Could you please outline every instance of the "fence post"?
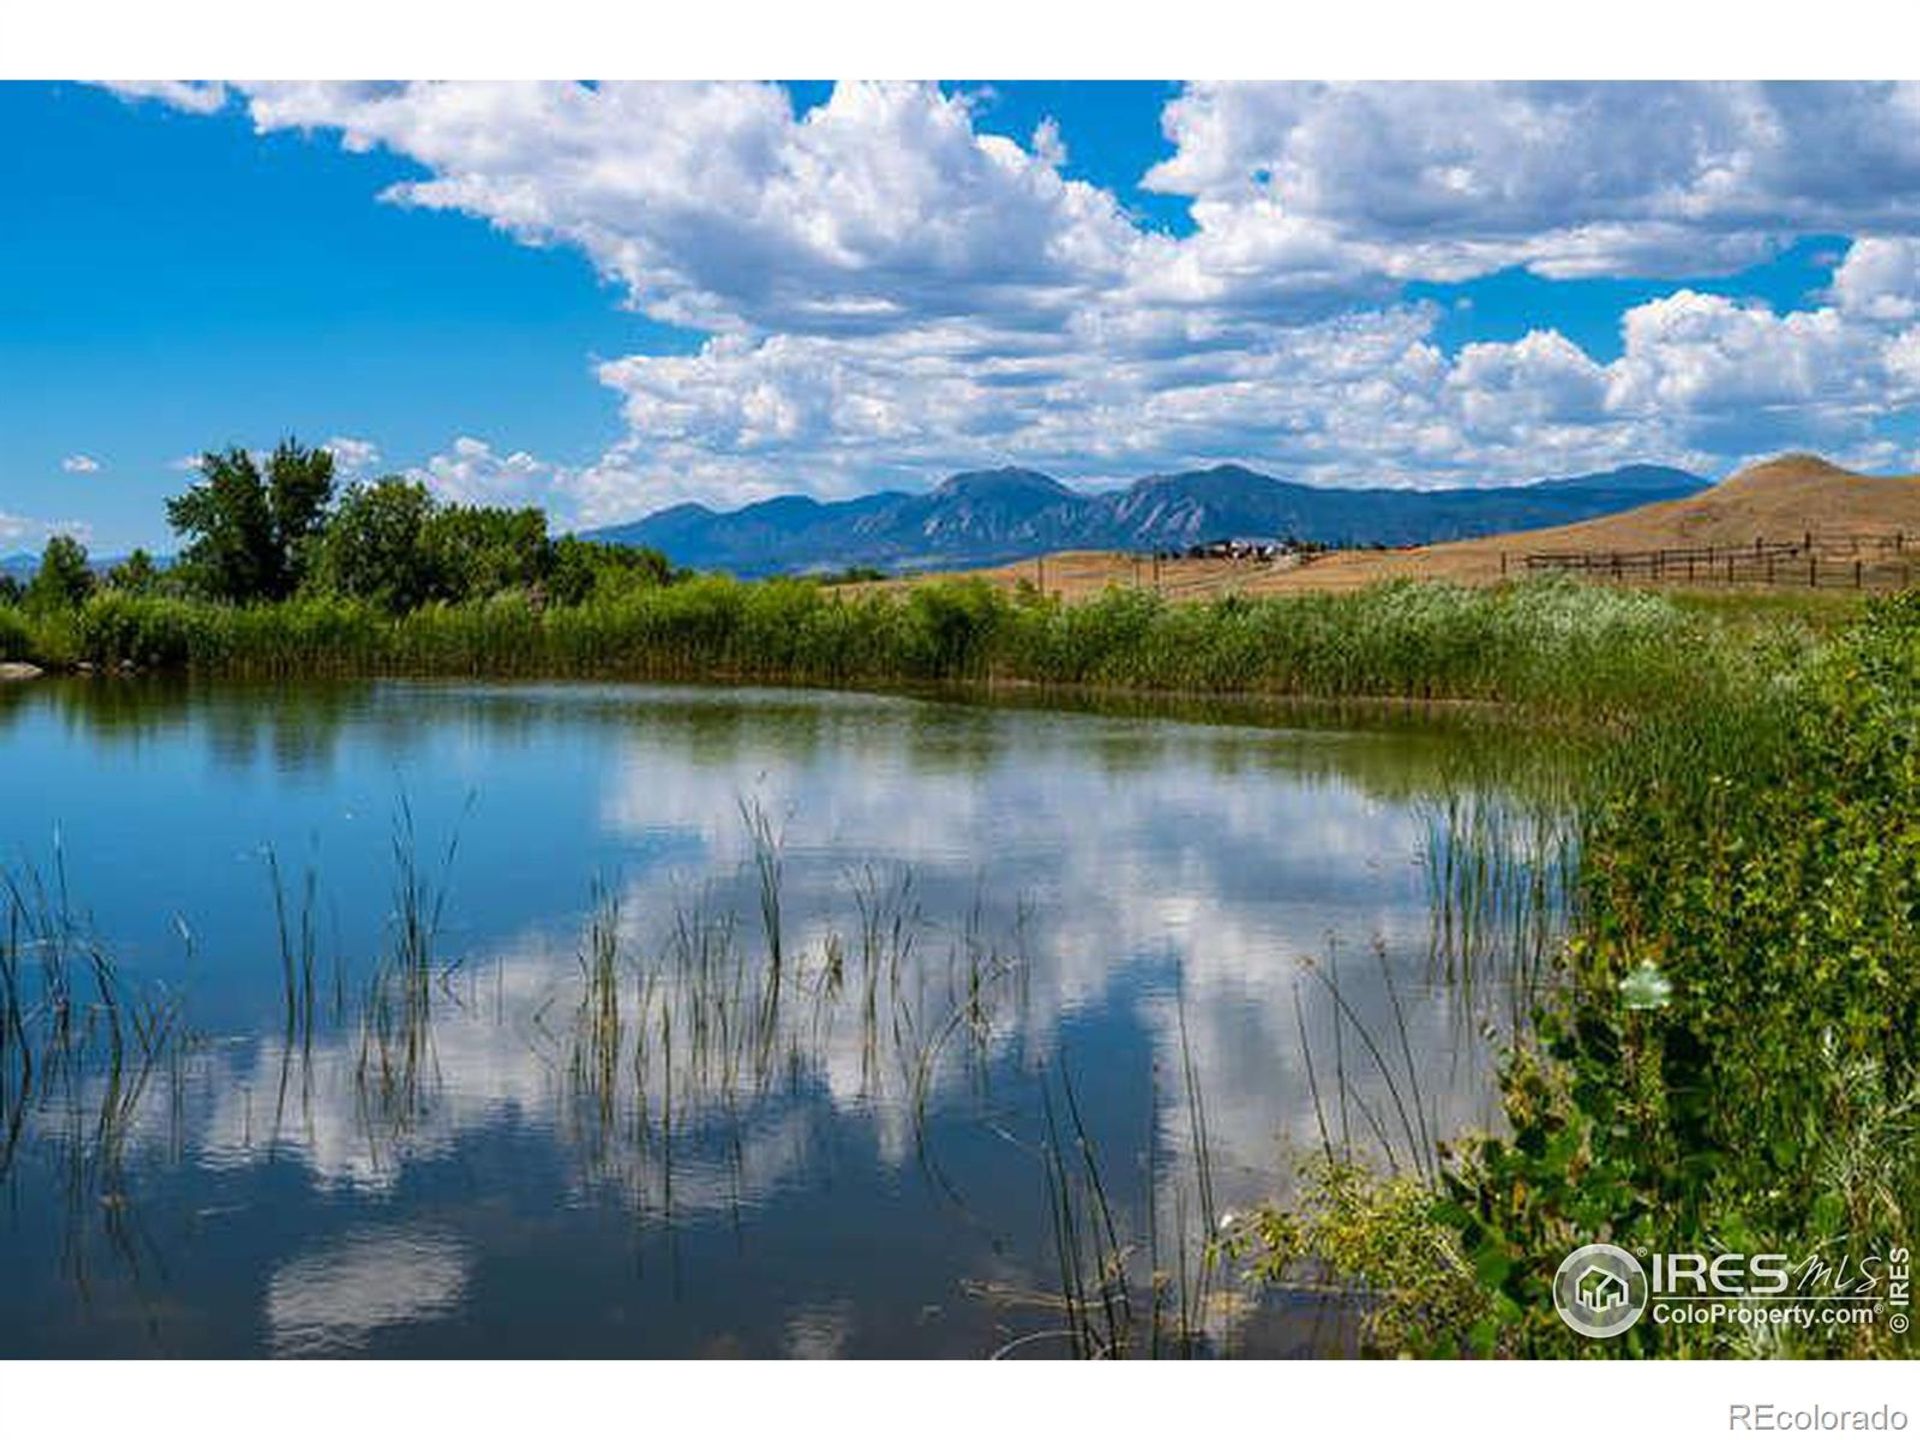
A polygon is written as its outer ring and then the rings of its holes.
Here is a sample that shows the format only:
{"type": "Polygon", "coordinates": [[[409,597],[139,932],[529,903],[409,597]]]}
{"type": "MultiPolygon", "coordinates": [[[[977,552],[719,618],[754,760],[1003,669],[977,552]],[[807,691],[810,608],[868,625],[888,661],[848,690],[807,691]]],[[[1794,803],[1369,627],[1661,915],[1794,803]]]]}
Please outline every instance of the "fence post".
{"type": "Polygon", "coordinates": [[[1816,575],[1817,559],[1810,554],[1808,562],[1808,583],[1810,588],[1815,588],[1817,584],[1816,575]]]}
{"type": "Polygon", "coordinates": [[[1856,559],[1853,566],[1854,574],[1854,588],[1858,589],[1862,588],[1862,564],[1860,560],[1856,559]]]}

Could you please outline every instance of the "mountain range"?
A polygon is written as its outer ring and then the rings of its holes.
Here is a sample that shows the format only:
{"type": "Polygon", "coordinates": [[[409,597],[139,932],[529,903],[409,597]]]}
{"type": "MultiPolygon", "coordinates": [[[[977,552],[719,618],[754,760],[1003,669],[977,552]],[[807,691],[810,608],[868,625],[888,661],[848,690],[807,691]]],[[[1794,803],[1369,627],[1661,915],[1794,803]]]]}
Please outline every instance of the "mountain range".
{"type": "MultiPolygon", "coordinates": [[[[1321,487],[1283,481],[1235,464],[1148,477],[1116,490],[1081,492],[1040,471],[1008,468],[957,473],[926,494],[889,491],[831,503],[789,494],[725,512],[690,503],[663,509],[636,521],[586,532],[584,538],[659,549],[678,565],[750,576],[867,566],[889,571],[952,569],[994,564],[1061,550],[1175,551],[1219,539],[1297,540],[1347,546],[1428,544],[1581,521],[1703,492],[1709,482],[1682,470],[1648,464],[1500,487],[1423,490],[1321,487]]],[[[26,580],[38,566],[37,554],[0,555],[0,571],[26,580]]]]}
{"type": "Polygon", "coordinates": [[[1648,465],[1498,487],[1421,490],[1319,487],[1285,481],[1236,465],[1145,477],[1117,491],[1080,492],[1037,470],[1009,468],[957,473],[926,494],[884,492],[832,503],[790,494],[725,512],[683,503],[632,522],[588,532],[586,538],[659,549],[678,565],[750,576],[868,566],[890,571],[946,569],[999,563],[1065,549],[1175,551],[1217,539],[1291,539],[1338,545],[1414,545],[1568,523],[1698,493],[1710,483],[1681,469],[1648,465]]]}

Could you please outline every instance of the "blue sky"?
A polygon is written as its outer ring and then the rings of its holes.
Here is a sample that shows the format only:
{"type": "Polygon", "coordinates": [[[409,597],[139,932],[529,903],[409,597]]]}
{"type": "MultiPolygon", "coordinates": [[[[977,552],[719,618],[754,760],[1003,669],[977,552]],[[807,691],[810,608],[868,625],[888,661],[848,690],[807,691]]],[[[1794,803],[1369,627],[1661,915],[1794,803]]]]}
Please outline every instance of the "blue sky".
{"type": "Polygon", "coordinates": [[[35,547],[52,528],[80,527],[101,552],[167,543],[160,502],[188,481],[180,461],[206,447],[268,444],[285,433],[335,445],[348,474],[414,471],[450,497],[546,505],[561,525],[607,523],[689,498],[729,506],[788,489],[828,496],[930,484],[961,466],[1023,462],[1090,484],[1227,458],[1314,483],[1477,485],[1644,459],[1719,471],[1779,448],[1814,448],[1875,469],[1912,466],[1920,369],[1920,101],[1898,86],[1233,86],[966,82],[938,86],[160,86],[0,85],[0,176],[13,216],[0,238],[0,551],[35,547]]]}

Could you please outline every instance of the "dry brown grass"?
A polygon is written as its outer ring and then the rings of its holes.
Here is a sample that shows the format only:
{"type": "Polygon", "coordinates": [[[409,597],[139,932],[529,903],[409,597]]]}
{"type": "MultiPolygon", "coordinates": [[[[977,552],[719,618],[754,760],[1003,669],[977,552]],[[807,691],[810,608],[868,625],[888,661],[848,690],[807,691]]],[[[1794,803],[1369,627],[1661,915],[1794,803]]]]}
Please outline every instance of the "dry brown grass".
{"type": "MultiPolygon", "coordinates": [[[[1920,569],[1920,476],[1874,477],[1848,471],[1811,455],[1788,455],[1747,468],[1701,494],[1575,524],[1407,549],[1337,551],[1305,563],[1212,560],[1155,561],[1118,552],[1071,551],[997,567],[927,578],[979,578],[1009,592],[1024,583],[1070,600],[1097,594],[1109,586],[1156,588],[1172,599],[1208,599],[1235,593],[1248,595],[1347,590],[1398,578],[1489,584],[1524,572],[1522,556],[1537,552],[1600,552],[1750,545],[1755,539],[1792,541],[1807,533],[1905,533],[1920,569]]],[[[911,579],[881,583],[887,590],[921,582],[911,579]]]]}
{"type": "Polygon", "coordinates": [[[1112,587],[1156,589],[1171,598],[1209,598],[1243,589],[1252,578],[1273,573],[1276,567],[1262,562],[1219,560],[1160,560],[1119,551],[1063,551],[1000,566],[960,572],[945,572],[877,583],[859,588],[895,590],[938,579],[980,579],[1008,593],[1026,586],[1069,600],[1091,598],[1112,587]]]}

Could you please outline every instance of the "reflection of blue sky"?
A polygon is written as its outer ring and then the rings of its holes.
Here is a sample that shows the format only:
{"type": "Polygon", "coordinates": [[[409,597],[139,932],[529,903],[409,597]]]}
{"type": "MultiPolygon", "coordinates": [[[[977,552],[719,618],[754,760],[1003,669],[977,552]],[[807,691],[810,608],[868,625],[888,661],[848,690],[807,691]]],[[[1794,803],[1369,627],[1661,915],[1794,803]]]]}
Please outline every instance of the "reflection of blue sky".
{"type": "MultiPolygon", "coordinates": [[[[1390,966],[1406,1008],[1409,1044],[1440,1134],[1492,1119],[1472,1012],[1457,995],[1426,987],[1426,884],[1415,863],[1426,823],[1379,775],[1398,739],[1201,727],[1090,715],[1019,713],[878,698],[673,691],[359,689],[301,745],[273,745],[274,697],[192,706],[106,737],[51,701],[14,712],[1,740],[27,780],[1,841],[17,854],[59,825],[74,886],[107,936],[157,974],[172,963],[171,915],[183,915],[199,940],[189,995],[195,1021],[231,1038],[196,1055],[176,1107],[205,1185],[242,1194],[297,1171],[330,1214],[488,1209],[489,1155],[541,1146],[544,1160],[515,1163],[520,1208],[586,1215],[614,1209],[751,1232],[762,1268],[790,1274],[799,1306],[747,1348],[824,1354],[847,1348],[883,1301],[794,1261],[786,1247],[813,1244],[797,1216],[839,1206],[908,1257],[884,1304],[919,1305],[955,1272],[1032,1283],[1039,1214],[1032,1158],[1003,1137],[1035,1139],[1036,1077],[1057,1060],[1075,1074],[1104,1150],[1129,1163],[1153,1127],[1168,1156],[1186,1149],[1181,1020],[1204,1099],[1222,1204],[1273,1192],[1316,1131],[1296,1004],[1302,1005],[1321,1086],[1331,1085],[1333,1005],[1301,965],[1334,949],[1350,1002],[1383,1037],[1392,1021],[1380,967],[1390,966]],[[830,936],[854,933],[853,875],[870,861],[910,868],[919,913],[905,1051],[915,1055],[951,1009],[952,965],[974,911],[982,944],[1026,956],[1021,984],[998,987],[985,1090],[956,1045],[930,1070],[928,1132],[919,1133],[898,1055],[874,1072],[852,1006],[791,1005],[780,1042],[794,1062],[774,1086],[745,1098],[707,1093],[684,1066],[674,1082],[686,1133],[669,1176],[656,1149],[587,1134],[569,1076],[566,1040],[589,877],[615,877],[631,954],[655,954],[690,896],[739,915],[743,944],[758,953],[742,798],[762,805],[783,833],[785,936],[802,988],[830,936]],[[320,856],[323,953],[337,926],[356,986],[390,904],[389,816],[404,780],[426,852],[438,851],[473,793],[453,868],[449,951],[469,960],[432,1024],[432,1102],[401,1136],[371,1126],[356,1081],[358,1037],[323,1034],[303,1061],[274,1037],[278,971],[260,843],[271,839],[291,874],[308,852],[320,856]],[[925,1184],[929,1153],[955,1196],[925,1184]]],[[[411,1318],[403,1295],[356,1313],[341,1300],[382,1242],[332,1222],[274,1263],[269,1328],[277,1349],[383,1346],[396,1326],[478,1306],[494,1237],[407,1242],[432,1280],[411,1318]]],[[[153,1092],[135,1149],[143,1167],[166,1169],[174,1097],[153,1092]]],[[[1355,1093],[1386,1105],[1349,1029],[1346,1060],[1355,1093]]],[[[656,1053],[647,1077],[656,1097],[665,1071],[656,1053]]]]}
{"type": "MultiPolygon", "coordinates": [[[[393,819],[402,792],[413,807],[423,860],[433,865],[452,834],[460,841],[450,889],[454,945],[485,947],[537,918],[577,913],[595,874],[643,881],[665,870],[701,878],[739,859],[738,800],[757,795],[786,820],[796,885],[826,886],[844,866],[878,855],[911,857],[929,882],[971,886],[980,870],[1042,900],[1045,887],[1093,887],[1178,911],[1199,868],[1223,899],[1293,886],[1295,900],[1333,895],[1369,858],[1404,859],[1411,841],[1405,827],[1385,829],[1362,854],[1373,813],[1330,788],[1286,779],[1284,754],[1255,736],[1091,718],[1018,716],[876,699],[801,702],[773,695],[746,702],[682,694],[672,710],[648,713],[608,692],[557,708],[552,693],[390,688],[348,693],[339,710],[301,724],[269,693],[145,717],[138,728],[107,732],[55,704],[29,702],[4,732],[10,775],[0,855],[46,866],[57,833],[74,889],[124,955],[156,970],[177,960],[176,913],[193,929],[206,992],[195,997],[240,1021],[239,992],[270,1000],[277,977],[263,846],[272,845],[291,879],[311,862],[320,873],[326,948],[361,958],[377,944],[391,889],[393,819]]],[[[1327,740],[1320,763],[1335,763],[1339,741],[1327,740]]]]}

